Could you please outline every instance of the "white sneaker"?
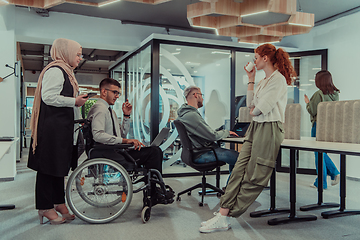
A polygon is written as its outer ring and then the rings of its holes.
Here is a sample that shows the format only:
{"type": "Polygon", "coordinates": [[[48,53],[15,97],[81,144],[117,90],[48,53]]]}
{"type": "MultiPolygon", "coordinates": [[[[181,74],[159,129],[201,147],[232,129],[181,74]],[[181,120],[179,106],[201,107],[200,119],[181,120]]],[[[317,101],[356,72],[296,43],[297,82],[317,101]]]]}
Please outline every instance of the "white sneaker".
{"type": "Polygon", "coordinates": [[[339,174],[337,175],[336,175],[334,180],[331,180],[331,185],[333,186],[338,184],[340,180],[340,174],[339,174]]]}
{"type": "MultiPolygon", "coordinates": [[[[207,222],[211,220],[213,218],[210,219],[206,221],[201,222],[201,226],[205,226],[207,222]]],[[[219,213],[217,212],[213,212],[213,216],[214,214],[215,216],[219,213]]]]}
{"type": "Polygon", "coordinates": [[[202,227],[200,227],[199,231],[203,233],[208,233],[218,231],[226,231],[231,228],[231,226],[229,222],[229,217],[225,216],[223,216],[219,213],[217,213],[214,217],[207,221],[205,223],[202,227]]]}

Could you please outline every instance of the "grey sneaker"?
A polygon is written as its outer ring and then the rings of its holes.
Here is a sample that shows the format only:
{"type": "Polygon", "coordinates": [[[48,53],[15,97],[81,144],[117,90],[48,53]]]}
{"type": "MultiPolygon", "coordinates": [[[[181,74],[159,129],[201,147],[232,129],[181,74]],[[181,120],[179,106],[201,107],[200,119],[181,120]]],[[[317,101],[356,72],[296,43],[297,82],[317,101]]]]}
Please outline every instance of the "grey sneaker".
{"type": "Polygon", "coordinates": [[[223,216],[219,213],[217,213],[214,217],[207,221],[205,223],[199,230],[201,233],[209,233],[219,231],[226,231],[231,228],[231,226],[230,224],[227,216],[223,216]]]}

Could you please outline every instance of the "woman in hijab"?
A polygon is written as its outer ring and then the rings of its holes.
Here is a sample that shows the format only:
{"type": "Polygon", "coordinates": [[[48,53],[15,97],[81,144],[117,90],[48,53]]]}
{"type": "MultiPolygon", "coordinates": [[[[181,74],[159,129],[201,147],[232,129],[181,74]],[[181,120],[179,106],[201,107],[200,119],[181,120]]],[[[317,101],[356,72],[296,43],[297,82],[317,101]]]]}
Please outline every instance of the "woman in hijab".
{"type": "Polygon", "coordinates": [[[79,87],[73,71],[78,65],[82,59],[82,48],[79,43],[71,40],[59,38],[54,41],[50,52],[53,61],[46,66],[40,74],[35,94],[31,120],[31,143],[28,162],[28,167],[36,171],[35,201],[41,225],[44,217],[48,218],[51,224],[59,224],[63,223],[67,220],[72,220],[76,217],[70,213],[65,204],[64,183],[64,177],[68,174],[70,167],[75,168],[77,164],[77,149],[76,145],[78,136],[78,131],[73,131],[78,127],[74,123],[74,119],[80,119],[80,113],[78,107],[82,106],[87,100],[86,95],[79,95],[79,87]],[[62,216],[61,218],[57,213],[58,211],[62,216]]]}

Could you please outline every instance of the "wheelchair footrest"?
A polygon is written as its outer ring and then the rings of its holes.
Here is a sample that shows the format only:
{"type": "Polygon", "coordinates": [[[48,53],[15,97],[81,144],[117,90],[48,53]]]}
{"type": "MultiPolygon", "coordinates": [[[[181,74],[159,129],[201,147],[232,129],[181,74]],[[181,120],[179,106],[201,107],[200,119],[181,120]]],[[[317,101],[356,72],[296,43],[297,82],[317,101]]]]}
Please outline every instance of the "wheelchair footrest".
{"type": "Polygon", "coordinates": [[[175,193],[171,187],[167,185],[165,185],[166,192],[164,194],[162,190],[162,189],[158,187],[156,188],[157,196],[157,203],[160,204],[170,204],[174,202],[175,193]]]}

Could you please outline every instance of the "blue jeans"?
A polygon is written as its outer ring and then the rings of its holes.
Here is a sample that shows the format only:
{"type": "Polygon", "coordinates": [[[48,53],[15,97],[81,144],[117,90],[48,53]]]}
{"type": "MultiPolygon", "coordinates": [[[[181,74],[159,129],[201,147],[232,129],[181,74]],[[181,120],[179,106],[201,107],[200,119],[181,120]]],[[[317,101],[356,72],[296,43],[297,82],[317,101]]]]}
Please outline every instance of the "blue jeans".
{"type": "MultiPolygon", "coordinates": [[[[334,180],[336,175],[340,174],[338,170],[333,162],[330,158],[326,153],[323,153],[323,189],[326,189],[327,187],[327,175],[329,175],[330,176],[332,180],[334,180]]],[[[316,122],[314,122],[314,124],[311,130],[311,137],[316,137],[316,122]]],[[[315,152],[315,160],[316,170],[318,174],[318,152],[315,152]]],[[[318,178],[316,178],[314,184],[317,188],[318,186],[318,178]]]]}
{"type": "MultiPolygon", "coordinates": [[[[229,176],[227,180],[227,183],[229,179],[232,171],[237,160],[239,153],[239,152],[230,149],[220,148],[221,147],[217,148],[216,147],[215,151],[217,155],[219,161],[221,161],[225,162],[229,164],[229,176]]],[[[216,159],[212,150],[203,154],[194,160],[195,163],[205,163],[214,162],[217,160],[216,159]]]]}

